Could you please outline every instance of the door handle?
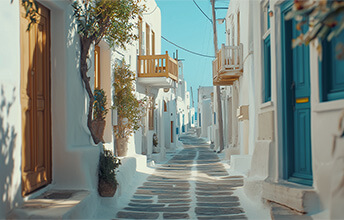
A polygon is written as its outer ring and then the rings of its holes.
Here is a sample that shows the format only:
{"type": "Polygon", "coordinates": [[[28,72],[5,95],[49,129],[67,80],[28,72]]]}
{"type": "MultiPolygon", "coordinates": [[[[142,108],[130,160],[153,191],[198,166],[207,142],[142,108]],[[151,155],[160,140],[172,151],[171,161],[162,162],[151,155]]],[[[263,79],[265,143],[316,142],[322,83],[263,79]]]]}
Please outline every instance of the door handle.
{"type": "Polygon", "coordinates": [[[292,100],[293,111],[295,111],[295,100],[296,102],[295,97],[295,81],[292,81],[291,88],[290,86],[291,92],[291,97],[292,95],[291,100],[292,98],[291,102],[292,100]]]}

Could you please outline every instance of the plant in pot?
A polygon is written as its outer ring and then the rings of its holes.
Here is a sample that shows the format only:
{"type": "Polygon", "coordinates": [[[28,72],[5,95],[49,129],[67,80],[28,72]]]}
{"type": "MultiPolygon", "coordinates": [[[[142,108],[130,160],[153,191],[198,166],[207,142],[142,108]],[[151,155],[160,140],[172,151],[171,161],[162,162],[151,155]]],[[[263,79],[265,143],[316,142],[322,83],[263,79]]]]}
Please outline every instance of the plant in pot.
{"type": "Polygon", "coordinates": [[[106,124],[105,117],[108,111],[106,107],[107,103],[107,97],[103,89],[95,89],[94,92],[94,100],[95,100],[93,104],[93,117],[91,125],[94,133],[95,138],[94,139],[95,143],[97,144],[100,142],[104,142],[103,135],[104,135],[105,125],[106,124]]]}
{"type": "Polygon", "coordinates": [[[156,133],[154,133],[153,136],[153,153],[159,153],[158,144],[158,137],[156,133]]]}
{"type": "Polygon", "coordinates": [[[98,191],[100,196],[105,197],[112,197],[115,193],[116,192],[118,183],[116,179],[116,170],[119,166],[121,163],[120,159],[113,155],[113,153],[109,150],[107,150],[103,148],[103,152],[100,155],[99,163],[98,178],[98,191]]]}
{"type": "Polygon", "coordinates": [[[132,134],[142,126],[142,122],[141,118],[145,117],[146,107],[146,99],[139,100],[136,98],[134,85],[135,79],[135,73],[129,69],[129,65],[126,65],[123,59],[122,64],[116,64],[114,68],[114,85],[115,91],[113,96],[114,104],[112,108],[117,109],[117,125],[114,126],[114,132],[116,139],[116,152],[117,156],[126,156],[128,148],[127,145],[129,136],[132,134]]]}

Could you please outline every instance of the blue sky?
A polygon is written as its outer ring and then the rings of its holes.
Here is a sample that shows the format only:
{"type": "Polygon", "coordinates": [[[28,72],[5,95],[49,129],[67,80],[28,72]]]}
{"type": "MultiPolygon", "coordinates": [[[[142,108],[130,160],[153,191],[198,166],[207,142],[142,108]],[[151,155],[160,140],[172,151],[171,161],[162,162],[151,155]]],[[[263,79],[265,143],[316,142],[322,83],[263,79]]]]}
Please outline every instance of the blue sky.
{"type": "MultiPolygon", "coordinates": [[[[213,34],[212,25],[210,22],[197,7],[192,0],[156,0],[157,3],[161,11],[162,35],[170,41],[189,50],[202,54],[213,56],[214,54],[213,34]]],[[[212,86],[212,62],[213,58],[207,58],[191,54],[161,39],[161,52],[165,53],[167,50],[172,58],[174,52],[178,49],[179,59],[184,59],[184,77],[187,82],[189,92],[192,85],[193,89],[193,92],[195,107],[197,106],[197,90],[199,86],[212,86]]],[[[201,9],[206,13],[209,18],[212,18],[211,7],[210,0],[195,0],[201,9]]],[[[224,24],[220,25],[217,22],[218,44],[225,43],[225,29],[224,24]]],[[[216,7],[227,7],[230,1],[226,0],[218,0],[216,3],[216,7]]],[[[216,18],[224,18],[226,14],[227,10],[217,10],[216,18]]]]}

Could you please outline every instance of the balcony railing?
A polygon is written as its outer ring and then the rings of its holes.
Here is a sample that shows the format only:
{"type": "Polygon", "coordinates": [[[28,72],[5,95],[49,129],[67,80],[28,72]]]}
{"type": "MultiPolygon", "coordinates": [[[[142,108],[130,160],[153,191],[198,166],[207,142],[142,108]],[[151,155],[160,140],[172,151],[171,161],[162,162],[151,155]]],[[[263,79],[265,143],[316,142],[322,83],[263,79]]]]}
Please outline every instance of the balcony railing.
{"type": "Polygon", "coordinates": [[[242,75],[243,69],[243,45],[241,44],[238,46],[225,46],[223,43],[221,49],[217,52],[216,57],[216,58],[213,62],[213,84],[216,85],[229,85],[233,84],[234,81],[238,80],[241,75],[242,75]]]}
{"type": "Polygon", "coordinates": [[[144,55],[138,56],[138,77],[165,77],[170,78],[175,81],[178,81],[178,62],[170,57],[166,51],[166,55],[144,55]]]}

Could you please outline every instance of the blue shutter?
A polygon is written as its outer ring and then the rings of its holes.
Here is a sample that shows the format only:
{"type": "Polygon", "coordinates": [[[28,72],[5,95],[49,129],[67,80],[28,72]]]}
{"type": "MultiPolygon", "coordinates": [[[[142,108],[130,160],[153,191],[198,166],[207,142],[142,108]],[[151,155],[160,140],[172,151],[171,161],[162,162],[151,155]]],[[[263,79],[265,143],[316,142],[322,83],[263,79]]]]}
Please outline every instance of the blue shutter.
{"type": "Polygon", "coordinates": [[[324,40],[322,44],[323,46],[323,59],[320,65],[320,95],[321,101],[328,101],[340,99],[344,99],[344,60],[340,60],[335,57],[336,52],[336,47],[339,42],[341,42],[341,39],[344,39],[344,30],[338,37],[334,39],[330,42],[324,40]]]}
{"type": "Polygon", "coordinates": [[[270,38],[270,34],[264,41],[264,102],[272,101],[271,100],[271,49],[270,38]]]}

